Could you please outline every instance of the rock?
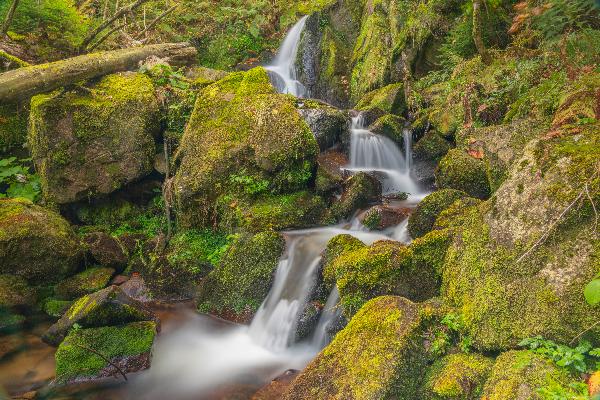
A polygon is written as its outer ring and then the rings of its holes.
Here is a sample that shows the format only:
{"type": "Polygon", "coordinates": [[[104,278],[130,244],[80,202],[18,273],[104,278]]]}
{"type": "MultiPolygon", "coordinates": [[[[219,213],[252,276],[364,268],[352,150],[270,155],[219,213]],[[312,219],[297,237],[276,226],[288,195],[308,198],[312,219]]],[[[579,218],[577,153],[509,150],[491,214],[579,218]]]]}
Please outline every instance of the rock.
{"type": "Polygon", "coordinates": [[[242,231],[257,232],[271,230],[299,229],[313,227],[319,225],[326,210],[326,206],[322,198],[307,191],[302,191],[289,194],[275,195],[265,195],[255,200],[229,195],[219,198],[217,203],[219,216],[219,229],[228,232],[242,231]]]}
{"type": "Polygon", "coordinates": [[[62,281],[55,287],[55,294],[62,299],[71,300],[78,298],[85,295],[93,293],[106,287],[115,272],[115,270],[111,268],[99,267],[92,267],[62,281]]]}
{"type": "Polygon", "coordinates": [[[352,317],[364,303],[373,298],[383,295],[399,295],[415,301],[420,301],[428,299],[436,295],[439,287],[439,279],[434,265],[426,262],[417,263],[413,258],[413,249],[401,243],[389,240],[376,242],[370,246],[360,245],[354,240],[344,238],[337,239],[328,245],[323,274],[325,282],[334,282],[339,292],[344,314],[347,318],[352,317]]]}
{"type": "Polygon", "coordinates": [[[446,155],[451,148],[450,143],[443,138],[440,134],[433,130],[430,130],[420,139],[416,143],[413,148],[413,156],[416,161],[425,161],[438,162],[442,157],[446,155]]]}
{"type": "Polygon", "coordinates": [[[79,241],[67,221],[58,214],[33,204],[26,200],[12,200],[0,199],[0,273],[16,275],[25,279],[31,283],[46,284],[56,282],[75,271],[82,257],[82,253],[79,241]]]}
{"type": "Polygon", "coordinates": [[[154,137],[159,131],[159,107],[151,80],[141,73],[124,73],[106,76],[85,93],[67,92],[56,92],[35,96],[31,103],[30,126],[28,141],[36,167],[39,172],[44,195],[48,200],[61,204],[71,203],[98,195],[108,194],[152,172],[155,150],[154,137]]]}
{"type": "Polygon", "coordinates": [[[435,178],[438,188],[443,189],[454,189],[462,191],[475,198],[485,199],[490,196],[490,187],[486,172],[485,165],[482,161],[475,158],[465,152],[458,149],[452,149],[442,158],[435,173],[435,178]]]}
{"type": "Polygon", "coordinates": [[[324,195],[328,195],[341,190],[344,179],[342,168],[348,164],[348,160],[345,154],[335,151],[330,151],[326,152],[322,152],[317,159],[317,171],[315,183],[315,191],[319,194],[324,195]]]}
{"type": "Polygon", "coordinates": [[[118,376],[143,370],[150,367],[152,347],[157,330],[157,323],[150,321],[128,323],[127,325],[72,330],[58,348],[55,355],[56,361],[56,383],[62,384],[97,380],[103,378],[118,376]]]}
{"type": "Polygon", "coordinates": [[[112,286],[76,300],[63,316],[53,325],[47,330],[42,339],[47,343],[56,346],[62,341],[74,324],[84,327],[94,327],[119,325],[131,322],[144,321],[153,321],[158,322],[157,317],[141,303],[127,296],[119,286],[112,286]]]}
{"type": "Polygon", "coordinates": [[[429,357],[426,350],[423,333],[431,323],[437,311],[433,304],[418,305],[401,297],[383,296],[372,300],[365,304],[349,323],[347,327],[337,334],[333,340],[300,374],[293,382],[285,398],[286,400],[365,399],[419,399],[420,386],[425,374],[429,357]]]}
{"type": "Polygon", "coordinates": [[[286,391],[289,387],[293,381],[298,375],[301,372],[297,370],[287,370],[282,374],[274,379],[269,383],[262,388],[252,396],[250,400],[279,400],[283,398],[286,391]]]}
{"type": "Polygon", "coordinates": [[[254,235],[245,234],[236,239],[222,259],[220,264],[209,274],[203,282],[198,295],[198,310],[201,312],[214,314],[225,319],[240,322],[249,322],[269,292],[279,260],[285,248],[285,241],[281,235],[275,232],[264,232],[254,235]]]}
{"type": "Polygon", "coordinates": [[[204,87],[224,78],[229,74],[228,72],[209,68],[200,66],[192,66],[194,67],[187,68],[185,72],[185,77],[194,81],[194,85],[198,87],[204,87]]]}
{"type": "Polygon", "coordinates": [[[359,219],[363,225],[372,230],[384,230],[388,228],[396,226],[406,219],[411,214],[411,209],[403,207],[392,207],[384,205],[378,205],[372,207],[368,210],[359,216],[359,219]]]}
{"type": "Polygon", "coordinates": [[[119,241],[111,236],[103,232],[95,232],[84,235],[83,241],[86,245],[92,258],[100,265],[106,267],[113,268],[118,272],[122,272],[128,263],[129,259],[119,241]]]}
{"type": "Polygon", "coordinates": [[[297,322],[295,340],[298,341],[302,341],[309,338],[313,334],[321,316],[322,306],[314,302],[308,302],[306,305],[297,322]]]}
{"type": "Polygon", "coordinates": [[[467,400],[480,400],[484,384],[488,377],[494,364],[492,359],[476,354],[466,354],[458,353],[448,355],[434,362],[427,374],[424,387],[423,400],[452,400],[456,399],[467,400]]]}
{"type": "MultiPolygon", "coordinates": [[[[365,119],[366,125],[371,125],[387,114],[392,114],[401,115],[405,109],[403,83],[395,83],[370,92],[364,95],[357,104],[355,108],[365,119]]],[[[399,122],[388,117],[383,120],[389,122],[399,122]]]]}
{"type": "Polygon", "coordinates": [[[433,226],[433,230],[438,230],[443,229],[460,227],[465,214],[467,214],[470,207],[478,207],[482,202],[481,200],[470,197],[464,197],[458,199],[442,211],[438,215],[433,226]]]}
{"type": "MultiPolygon", "coordinates": [[[[600,181],[589,178],[596,175],[599,156],[600,135],[597,126],[582,127],[579,134],[544,140],[533,139],[525,148],[522,157],[514,162],[506,179],[491,199],[477,206],[466,208],[453,228],[455,237],[448,251],[443,269],[442,294],[447,301],[457,306],[462,313],[475,347],[480,350],[500,350],[512,348],[524,338],[540,335],[547,339],[566,344],[600,319],[600,310],[587,304],[582,294],[584,287],[598,274],[598,256],[595,212],[589,200],[575,201],[586,196],[582,189],[587,185],[592,200],[599,205],[600,181]]],[[[591,339],[600,336],[600,327],[596,326],[586,333],[591,339]]]]}
{"type": "MultiPolygon", "coordinates": [[[[26,104],[2,104],[0,107],[0,151],[7,152],[13,149],[20,147],[26,142],[27,132],[28,109],[26,104]]],[[[0,49],[0,59],[2,52],[0,49]]]]}
{"type": "Polygon", "coordinates": [[[141,208],[131,202],[119,197],[107,199],[96,200],[89,203],[85,202],[77,203],[73,205],[75,215],[82,224],[95,226],[110,227],[117,227],[138,217],[142,212],[141,208]]]}
{"type": "Polygon", "coordinates": [[[309,127],[298,112],[292,97],[276,93],[270,83],[268,75],[264,69],[259,67],[246,72],[236,72],[202,90],[199,94],[196,105],[180,144],[175,160],[180,165],[174,178],[174,192],[179,224],[183,227],[210,225],[213,221],[214,202],[220,197],[230,195],[242,195],[256,198],[262,195],[288,193],[304,189],[311,178],[318,151],[318,146],[309,127]]]}
{"type": "Polygon", "coordinates": [[[37,299],[36,291],[28,285],[26,280],[18,276],[3,274],[5,275],[0,275],[0,308],[26,310],[34,307],[37,299]]]}
{"type": "Polygon", "coordinates": [[[374,177],[362,171],[346,180],[343,185],[344,189],[341,198],[332,205],[330,212],[333,218],[337,220],[351,218],[358,209],[363,209],[371,204],[376,203],[381,200],[382,187],[381,183],[374,177]]]}
{"type": "Polygon", "coordinates": [[[500,355],[496,360],[489,377],[484,386],[482,398],[492,400],[511,400],[542,399],[538,391],[542,388],[561,387],[566,388],[573,381],[567,371],[558,367],[547,358],[529,351],[509,351],[500,355]]]}
{"type": "Polygon", "coordinates": [[[386,114],[378,119],[368,127],[372,133],[385,136],[397,143],[401,149],[405,149],[404,137],[403,133],[405,128],[406,121],[401,117],[391,114],[386,114]]]}
{"type": "Polygon", "coordinates": [[[315,100],[297,99],[296,105],[300,114],[304,119],[313,133],[321,151],[325,151],[340,143],[343,137],[349,135],[349,117],[346,113],[324,103],[315,100]]]}
{"type": "Polygon", "coordinates": [[[467,194],[461,191],[452,189],[442,189],[432,193],[423,199],[417,206],[409,218],[408,225],[408,230],[412,238],[417,238],[424,235],[432,230],[436,220],[440,214],[458,200],[468,198],[467,194]]]}
{"type": "Polygon", "coordinates": [[[46,301],[44,305],[44,312],[50,316],[55,318],[59,318],[63,316],[68,309],[70,308],[74,301],[55,299],[51,298],[46,301]]]}

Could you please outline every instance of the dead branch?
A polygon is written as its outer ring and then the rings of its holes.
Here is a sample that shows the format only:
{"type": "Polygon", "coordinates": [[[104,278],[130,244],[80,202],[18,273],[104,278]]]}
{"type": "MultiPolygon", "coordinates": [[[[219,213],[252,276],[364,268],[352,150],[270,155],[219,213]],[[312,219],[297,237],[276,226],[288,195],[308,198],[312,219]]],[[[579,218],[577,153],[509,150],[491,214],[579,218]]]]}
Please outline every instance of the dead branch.
{"type": "Polygon", "coordinates": [[[126,375],[122,369],[105,356],[97,351],[88,347],[75,343],[72,344],[82,349],[90,352],[98,356],[104,360],[106,362],[117,369],[117,371],[121,374],[125,381],[127,381],[128,380],[126,375]]]}
{"type": "Polygon", "coordinates": [[[151,29],[159,22],[176,9],[178,8],[178,5],[174,5],[165,11],[148,24],[148,26],[144,28],[141,32],[134,36],[134,39],[138,39],[144,35],[145,33],[151,29]]]}
{"type": "Polygon", "coordinates": [[[19,2],[19,0],[13,0],[13,1],[10,8],[9,9],[4,21],[1,27],[0,28],[0,38],[4,37],[7,33],[11,23],[14,17],[15,12],[19,2]]]}
{"type": "Polygon", "coordinates": [[[118,25],[113,28],[110,30],[91,46],[90,46],[88,50],[92,51],[95,49],[107,39],[114,33],[119,30],[123,29],[128,24],[125,23],[118,25]]]}

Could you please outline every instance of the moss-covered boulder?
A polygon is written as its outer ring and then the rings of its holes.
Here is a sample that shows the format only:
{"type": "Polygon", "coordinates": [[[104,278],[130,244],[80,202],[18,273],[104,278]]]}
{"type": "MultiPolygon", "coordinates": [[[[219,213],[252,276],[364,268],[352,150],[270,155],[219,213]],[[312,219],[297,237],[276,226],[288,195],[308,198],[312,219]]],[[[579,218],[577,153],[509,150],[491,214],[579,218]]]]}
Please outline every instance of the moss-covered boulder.
{"type": "Polygon", "coordinates": [[[336,192],[341,192],[344,179],[343,175],[342,168],[348,164],[348,159],[345,154],[337,151],[329,151],[327,152],[322,152],[317,159],[317,169],[315,181],[315,191],[321,195],[330,195],[336,192]]]}
{"type": "Polygon", "coordinates": [[[441,159],[435,174],[435,178],[438,188],[443,189],[454,189],[462,191],[473,197],[484,199],[488,198],[490,194],[490,188],[485,165],[481,160],[475,158],[466,152],[458,149],[452,149],[441,159]]]}
{"type": "Polygon", "coordinates": [[[476,354],[466,354],[459,353],[446,356],[434,362],[427,374],[422,400],[479,400],[483,391],[483,387],[491,371],[494,364],[493,360],[484,356],[476,354]]]}
{"type": "Polygon", "coordinates": [[[469,197],[464,197],[457,200],[438,214],[433,227],[434,230],[439,230],[456,227],[460,227],[463,219],[469,208],[479,206],[482,202],[482,200],[469,197]]]}
{"type": "Polygon", "coordinates": [[[312,177],[314,163],[318,152],[318,145],[308,126],[298,111],[293,97],[276,93],[270,83],[268,75],[262,67],[248,71],[230,74],[226,78],[207,87],[199,93],[195,108],[180,144],[176,158],[180,166],[174,179],[174,189],[179,221],[182,226],[205,225],[211,223],[214,216],[214,204],[218,197],[229,194],[255,196],[269,192],[276,194],[296,191],[305,188],[312,177]]]}
{"type": "Polygon", "coordinates": [[[26,280],[18,276],[4,274],[0,276],[0,308],[11,309],[24,309],[31,308],[35,305],[37,296],[36,295],[36,291],[28,285],[26,280]]]}
{"type": "Polygon", "coordinates": [[[342,138],[349,135],[349,115],[345,112],[324,103],[315,100],[297,99],[296,104],[298,111],[307,123],[315,138],[321,151],[325,151],[329,149],[342,141],[342,138]]]}
{"type": "Polygon", "coordinates": [[[55,282],[74,272],[82,258],[82,253],[79,242],[68,222],[58,214],[54,212],[33,204],[26,200],[12,200],[0,199],[0,274],[12,274],[23,278],[32,283],[41,283],[45,284],[55,282]]]}
{"type": "Polygon", "coordinates": [[[382,186],[380,181],[376,178],[364,172],[360,172],[346,180],[343,185],[343,195],[331,206],[330,213],[335,220],[350,219],[357,210],[363,209],[372,204],[380,201],[382,192],[382,186]]]}
{"type": "Polygon", "coordinates": [[[403,133],[406,122],[404,118],[391,114],[386,114],[378,119],[368,127],[372,133],[385,136],[392,140],[400,146],[400,148],[405,148],[404,138],[403,133]]]}
{"type": "Polygon", "coordinates": [[[83,271],[60,282],[55,288],[55,294],[62,299],[68,300],[72,300],[79,297],[96,292],[106,287],[115,272],[115,270],[111,268],[101,267],[92,267],[83,271]]]}
{"type": "Polygon", "coordinates": [[[27,134],[28,109],[24,105],[12,104],[2,104],[0,107],[0,152],[7,152],[12,149],[20,147],[26,142],[27,134]]]}
{"type": "Polygon", "coordinates": [[[148,321],[144,322],[136,322],[124,325],[73,330],[59,346],[55,355],[56,363],[56,383],[62,384],[89,381],[116,376],[121,373],[127,374],[150,368],[152,348],[157,331],[157,326],[155,322],[148,321]]]}
{"type": "Polygon", "coordinates": [[[500,355],[493,366],[490,377],[485,384],[482,397],[489,400],[541,400],[545,398],[538,392],[542,389],[550,390],[559,387],[567,388],[572,381],[566,370],[558,368],[553,362],[546,358],[529,351],[509,351],[500,355]]]}
{"type": "Polygon", "coordinates": [[[416,161],[425,161],[438,162],[442,157],[446,155],[451,148],[450,143],[434,130],[429,130],[423,137],[418,140],[413,149],[413,154],[416,161]]]}
{"type": "Polygon", "coordinates": [[[323,275],[326,282],[334,282],[339,291],[341,302],[345,316],[349,318],[356,313],[365,302],[375,297],[383,295],[399,295],[417,301],[429,299],[437,294],[439,282],[436,272],[432,266],[426,263],[417,264],[413,262],[413,252],[411,248],[399,242],[389,241],[378,241],[369,247],[355,240],[343,237],[334,238],[328,246],[326,260],[323,271],[323,275]]]}
{"type": "Polygon", "coordinates": [[[59,320],[49,328],[42,338],[46,343],[56,346],[62,341],[72,327],[76,324],[82,327],[95,327],[119,325],[131,322],[146,321],[153,321],[158,322],[157,317],[141,303],[129,297],[117,286],[112,286],[91,294],[82,297],[75,301],[59,320]]]}
{"type": "Polygon", "coordinates": [[[152,172],[155,150],[154,137],[159,131],[159,106],[151,80],[146,75],[135,73],[108,75],[83,93],[74,91],[37,95],[31,100],[30,126],[28,141],[37,170],[40,175],[43,193],[48,200],[61,204],[74,202],[99,194],[108,194],[152,172]]]}
{"type": "Polygon", "coordinates": [[[43,309],[46,314],[51,317],[58,318],[62,317],[66,311],[70,308],[73,302],[68,300],[63,300],[52,298],[46,300],[44,304],[43,309]]]}
{"type": "Polygon", "coordinates": [[[273,195],[265,195],[257,199],[251,199],[229,195],[222,196],[217,202],[217,209],[219,217],[219,226],[222,230],[232,232],[240,230],[244,231],[257,232],[268,230],[281,230],[293,228],[306,228],[315,226],[319,224],[326,210],[326,205],[322,198],[307,191],[302,191],[289,194],[273,195]]]}
{"type": "Polygon", "coordinates": [[[351,400],[355,399],[374,400],[411,399],[419,398],[420,389],[426,370],[429,358],[426,348],[424,332],[436,317],[437,309],[433,304],[418,305],[400,297],[386,296],[374,299],[365,304],[349,323],[347,327],[337,334],[333,340],[304,370],[292,384],[285,398],[287,400],[351,400]]]}
{"type": "Polygon", "coordinates": [[[392,114],[401,115],[405,110],[403,83],[397,83],[395,84],[391,84],[365,94],[360,100],[355,107],[358,112],[359,110],[366,120],[365,122],[370,125],[387,114],[392,114]]]}
{"type": "Polygon", "coordinates": [[[279,260],[285,248],[285,241],[281,235],[275,232],[263,232],[255,235],[243,235],[233,242],[218,266],[204,280],[200,289],[198,297],[199,311],[214,314],[227,319],[242,322],[248,322],[257,310],[269,292],[279,260]]]}
{"type": "Polygon", "coordinates": [[[362,224],[370,230],[382,230],[396,226],[408,218],[411,209],[400,207],[393,207],[385,205],[377,205],[372,207],[365,212],[359,215],[359,219],[362,224]]]}
{"type": "Polygon", "coordinates": [[[118,272],[122,272],[127,265],[129,260],[129,258],[126,250],[119,240],[111,236],[104,232],[92,232],[84,236],[83,240],[91,258],[91,260],[95,261],[100,265],[109,268],[113,268],[118,272]]]}
{"type": "Polygon", "coordinates": [[[597,126],[580,126],[580,134],[541,140],[534,139],[525,148],[522,157],[513,163],[507,178],[490,200],[474,207],[467,208],[461,216],[459,225],[454,227],[455,237],[448,251],[443,269],[442,293],[446,300],[460,310],[476,347],[483,350],[511,348],[525,338],[539,335],[558,342],[567,342],[588,328],[594,326],[587,334],[593,340],[597,340],[600,330],[594,323],[600,318],[600,309],[587,304],[582,293],[585,286],[597,275],[600,250],[595,226],[596,216],[592,202],[599,205],[600,181],[597,174],[600,155],[600,135],[597,126]]]}
{"type": "Polygon", "coordinates": [[[434,192],[423,199],[410,216],[408,222],[408,231],[413,238],[417,238],[426,234],[432,230],[436,220],[440,214],[442,212],[453,204],[457,200],[466,198],[469,196],[464,192],[452,189],[443,189],[434,192]]]}

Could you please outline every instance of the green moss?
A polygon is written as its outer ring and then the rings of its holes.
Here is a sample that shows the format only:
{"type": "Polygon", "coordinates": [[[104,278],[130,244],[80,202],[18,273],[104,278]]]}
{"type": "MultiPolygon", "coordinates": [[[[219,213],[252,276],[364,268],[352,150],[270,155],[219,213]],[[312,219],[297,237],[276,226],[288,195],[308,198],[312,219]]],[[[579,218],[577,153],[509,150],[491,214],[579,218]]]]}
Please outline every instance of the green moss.
{"type": "Polygon", "coordinates": [[[468,197],[467,193],[454,189],[443,189],[434,192],[423,199],[408,219],[408,231],[414,239],[422,236],[429,232],[433,229],[436,219],[442,212],[453,204],[457,200],[468,197]]]}
{"type": "Polygon", "coordinates": [[[92,293],[104,288],[109,282],[115,272],[113,268],[92,267],[62,281],[56,286],[55,291],[56,295],[63,299],[70,300],[92,293]]]}
{"type": "Polygon", "coordinates": [[[14,56],[9,54],[2,50],[0,50],[0,62],[2,62],[4,71],[10,70],[23,67],[29,66],[30,64],[14,56]]]}
{"type": "Polygon", "coordinates": [[[404,112],[405,108],[403,87],[402,83],[395,83],[370,92],[363,96],[357,104],[355,108],[360,111],[365,111],[378,110],[383,114],[393,114],[400,115],[404,112]]]}
{"type": "Polygon", "coordinates": [[[0,333],[5,333],[9,334],[19,330],[22,327],[26,320],[25,316],[17,314],[14,314],[6,310],[7,309],[0,308],[0,333]]]}
{"type": "Polygon", "coordinates": [[[52,317],[59,318],[70,308],[73,302],[68,300],[48,299],[44,305],[44,310],[48,315],[52,317]]]}
{"type": "Polygon", "coordinates": [[[181,268],[204,275],[208,273],[214,265],[218,265],[220,260],[231,244],[231,238],[224,233],[208,229],[202,230],[189,230],[180,232],[173,237],[169,243],[167,258],[171,266],[177,269],[181,268]]]}
{"type": "Polygon", "coordinates": [[[429,131],[416,143],[413,149],[414,157],[419,160],[425,160],[437,162],[445,155],[446,155],[451,148],[450,144],[438,133],[435,131],[429,131]]]}
{"type": "Polygon", "coordinates": [[[435,230],[457,227],[460,227],[462,223],[463,217],[467,210],[471,207],[478,207],[482,202],[481,200],[469,197],[463,197],[465,198],[460,198],[454,202],[448,207],[441,211],[436,219],[433,228],[435,230]]]}
{"type": "Polygon", "coordinates": [[[369,128],[370,132],[388,137],[402,147],[405,145],[404,140],[403,132],[406,121],[402,118],[396,115],[390,114],[386,114],[375,121],[369,128]]]}
{"type": "Polygon", "coordinates": [[[376,229],[380,226],[381,222],[381,215],[379,209],[373,209],[369,210],[364,217],[362,221],[362,224],[366,227],[371,230],[375,230],[376,229]]]}
{"type": "Polygon", "coordinates": [[[25,143],[27,135],[27,129],[28,111],[25,107],[13,104],[4,104],[0,106],[0,151],[7,152],[10,150],[21,146],[25,143]]]}
{"type": "Polygon", "coordinates": [[[410,247],[412,251],[412,255],[413,269],[418,273],[423,273],[430,274],[430,271],[434,271],[434,275],[437,279],[441,276],[447,250],[452,240],[452,236],[450,230],[434,230],[421,237],[417,238],[411,242],[410,247]]]}
{"type": "Polygon", "coordinates": [[[56,213],[35,205],[28,200],[0,200],[0,272],[19,276],[33,283],[42,283],[46,284],[58,281],[74,271],[81,259],[81,252],[80,243],[66,220],[56,213]]]}
{"type": "Polygon", "coordinates": [[[442,189],[454,189],[462,191],[473,197],[484,199],[490,196],[490,188],[484,163],[480,160],[475,159],[465,152],[458,149],[451,149],[441,160],[435,174],[437,186],[442,189]]]}
{"type": "Polygon", "coordinates": [[[155,322],[139,322],[120,326],[115,326],[75,330],[70,333],[60,345],[55,355],[57,380],[62,383],[98,378],[114,368],[103,358],[109,359],[114,363],[126,358],[133,358],[146,361],[128,364],[125,368],[126,372],[134,372],[142,366],[149,367],[150,354],[156,333],[157,328],[155,322]],[[98,355],[87,349],[93,349],[104,357],[98,355]]]}
{"type": "Polygon", "coordinates": [[[349,219],[356,211],[380,200],[382,187],[380,182],[375,178],[363,172],[360,172],[344,182],[344,191],[342,197],[331,206],[330,213],[335,220],[349,219]]]}
{"type": "Polygon", "coordinates": [[[220,263],[204,280],[200,289],[198,297],[198,311],[212,313],[228,319],[243,321],[249,321],[267,295],[270,288],[279,259],[285,248],[285,241],[280,234],[273,232],[264,232],[254,235],[243,235],[236,239],[224,255],[220,263]]]}
{"type": "Polygon", "coordinates": [[[449,355],[436,361],[430,369],[427,375],[423,399],[428,400],[480,400],[484,383],[489,375],[494,364],[493,360],[477,354],[463,354],[459,353],[449,355]]]}
{"type": "Polygon", "coordinates": [[[8,308],[12,309],[17,308],[29,308],[33,307],[36,301],[36,293],[34,289],[30,287],[24,279],[18,276],[6,275],[0,275],[0,308],[8,308]]]}

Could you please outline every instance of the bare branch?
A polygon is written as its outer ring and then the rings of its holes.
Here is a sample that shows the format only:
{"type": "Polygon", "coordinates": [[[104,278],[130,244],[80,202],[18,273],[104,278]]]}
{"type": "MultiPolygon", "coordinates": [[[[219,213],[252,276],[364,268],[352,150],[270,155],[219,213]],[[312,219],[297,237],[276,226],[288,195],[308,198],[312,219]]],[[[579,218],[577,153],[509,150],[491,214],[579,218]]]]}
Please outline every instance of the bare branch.
{"type": "Polygon", "coordinates": [[[15,12],[19,2],[19,0],[13,0],[12,4],[11,5],[5,18],[5,20],[0,28],[0,38],[3,38],[7,33],[11,23],[14,17],[15,12]]]}
{"type": "Polygon", "coordinates": [[[97,351],[88,347],[75,343],[72,344],[74,345],[92,353],[98,356],[104,360],[106,362],[117,369],[117,371],[121,374],[125,381],[127,381],[128,380],[126,375],[122,369],[105,356],[100,353],[97,351]]]}
{"type": "Polygon", "coordinates": [[[178,7],[178,5],[175,5],[166,10],[152,21],[151,21],[149,25],[142,30],[141,32],[134,36],[134,39],[138,39],[144,35],[145,33],[151,29],[159,22],[178,7]]]}
{"type": "Polygon", "coordinates": [[[104,35],[87,50],[92,51],[95,49],[109,37],[114,33],[119,30],[127,26],[127,22],[122,24],[118,25],[113,28],[104,35]]]}

